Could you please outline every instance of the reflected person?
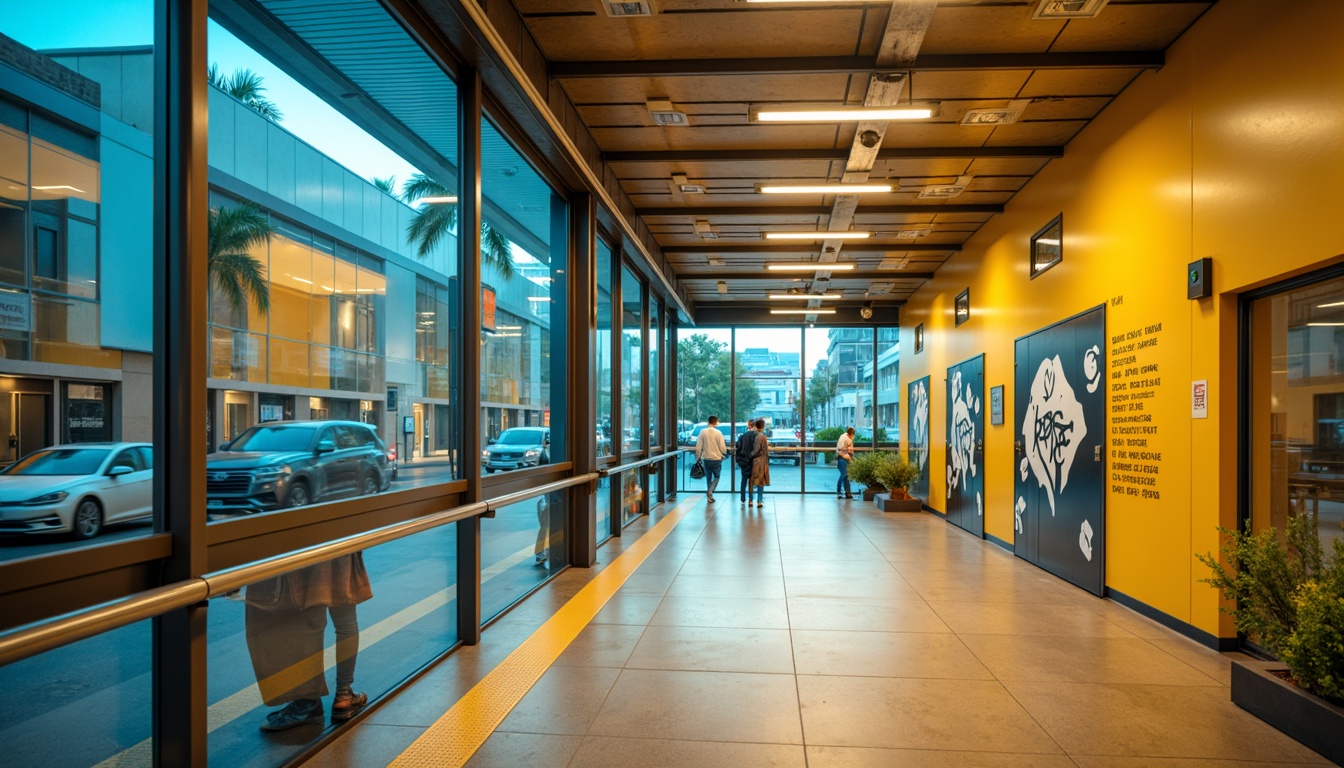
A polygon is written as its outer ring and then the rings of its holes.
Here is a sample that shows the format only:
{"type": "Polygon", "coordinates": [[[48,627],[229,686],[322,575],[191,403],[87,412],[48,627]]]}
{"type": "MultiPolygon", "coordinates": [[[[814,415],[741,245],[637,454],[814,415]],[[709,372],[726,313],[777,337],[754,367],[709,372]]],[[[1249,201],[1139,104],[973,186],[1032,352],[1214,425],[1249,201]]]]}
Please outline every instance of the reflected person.
{"type": "Polygon", "coordinates": [[[328,692],[324,659],[326,623],[329,614],[336,634],[336,689],[331,712],[332,721],[348,720],[367,703],[367,694],[352,689],[359,642],[356,605],[372,597],[371,583],[359,551],[250,585],[246,591],[246,639],[259,691],[266,706],[285,706],[269,713],[259,728],[264,731],[281,731],[304,725],[322,723],[325,715],[322,699],[328,692]]]}

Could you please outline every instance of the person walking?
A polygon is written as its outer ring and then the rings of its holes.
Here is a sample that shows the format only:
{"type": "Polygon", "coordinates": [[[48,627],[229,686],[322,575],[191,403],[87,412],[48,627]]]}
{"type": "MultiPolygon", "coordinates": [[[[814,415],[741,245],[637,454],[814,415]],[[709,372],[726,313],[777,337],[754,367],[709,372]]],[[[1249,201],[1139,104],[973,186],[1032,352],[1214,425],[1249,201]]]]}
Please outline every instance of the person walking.
{"type": "Polygon", "coordinates": [[[722,468],[722,461],[727,452],[726,443],[722,434],[717,427],[718,419],[716,415],[710,415],[707,420],[708,426],[700,431],[695,448],[696,460],[702,462],[705,472],[705,479],[707,487],[707,503],[714,503],[714,491],[718,484],[722,468]]]}
{"type": "Polygon", "coordinates": [[[754,422],[748,422],[748,429],[737,438],[734,451],[734,459],[739,469],[741,476],[741,504],[745,505],[750,503],[752,459],[755,449],[756,431],[754,422]]]}
{"type": "Polygon", "coordinates": [[[848,474],[848,466],[853,457],[855,428],[849,426],[838,440],[836,448],[837,462],[839,473],[837,484],[837,497],[844,499],[853,499],[852,491],[848,474]]]}
{"type": "Polygon", "coordinates": [[[756,437],[752,457],[750,480],[756,494],[756,508],[763,508],[763,488],[770,484],[769,463],[769,442],[765,432],[765,419],[757,419],[754,425],[756,429],[756,437]]]}

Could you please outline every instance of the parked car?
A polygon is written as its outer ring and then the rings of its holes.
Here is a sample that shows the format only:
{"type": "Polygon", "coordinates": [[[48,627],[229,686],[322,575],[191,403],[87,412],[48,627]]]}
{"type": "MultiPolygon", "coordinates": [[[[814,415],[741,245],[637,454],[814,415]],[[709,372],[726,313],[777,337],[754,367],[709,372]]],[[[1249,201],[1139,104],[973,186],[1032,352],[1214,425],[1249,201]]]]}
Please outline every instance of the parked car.
{"type": "Polygon", "coordinates": [[[207,511],[213,513],[253,513],[300,506],[347,496],[378,493],[390,487],[394,470],[388,459],[389,450],[370,425],[359,422],[335,421],[275,421],[255,425],[207,457],[206,475],[207,511]]]}
{"type": "Polygon", "coordinates": [[[769,456],[770,460],[786,460],[797,466],[802,465],[802,452],[796,449],[801,448],[801,441],[790,430],[778,429],[768,436],[771,451],[769,456]]]}
{"type": "Polygon", "coordinates": [[[541,427],[513,427],[505,430],[496,438],[490,440],[488,445],[482,452],[482,467],[488,473],[536,466],[550,463],[550,429],[541,427]]]}
{"type": "Polygon", "coordinates": [[[0,533],[70,533],[77,539],[94,538],[107,524],[152,518],[152,453],[149,443],[87,443],[53,446],[29,454],[0,472],[0,533]]]}

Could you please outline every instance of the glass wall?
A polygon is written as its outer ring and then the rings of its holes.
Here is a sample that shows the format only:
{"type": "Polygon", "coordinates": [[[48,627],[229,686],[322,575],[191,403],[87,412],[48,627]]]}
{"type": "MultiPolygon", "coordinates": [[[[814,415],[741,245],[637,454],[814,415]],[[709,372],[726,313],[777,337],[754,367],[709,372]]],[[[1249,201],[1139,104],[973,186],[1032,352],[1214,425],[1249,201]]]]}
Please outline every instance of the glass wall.
{"type": "Polygon", "coordinates": [[[482,183],[483,217],[481,233],[482,282],[481,363],[483,470],[488,473],[538,466],[563,459],[565,425],[556,416],[564,413],[565,345],[563,334],[552,333],[552,323],[564,317],[565,295],[554,286],[565,270],[568,240],[566,203],[487,119],[482,122],[482,183]]]}
{"type": "Polygon", "coordinates": [[[646,357],[644,352],[643,331],[644,316],[642,298],[642,283],[628,266],[622,266],[621,272],[622,288],[622,321],[621,374],[622,410],[620,424],[622,452],[640,451],[645,446],[646,422],[643,401],[643,374],[646,357]]]}
{"type": "Polygon", "coordinates": [[[657,406],[661,389],[660,378],[663,368],[660,362],[662,331],[660,320],[661,316],[659,303],[651,297],[649,304],[648,337],[649,341],[648,360],[649,402],[653,409],[649,414],[648,423],[648,445],[653,446],[661,445],[661,437],[659,431],[660,410],[657,406]]]}
{"type": "Polygon", "coordinates": [[[595,370],[597,412],[596,437],[598,458],[614,454],[616,444],[613,423],[613,398],[612,332],[613,326],[612,289],[613,273],[612,250],[604,240],[598,240],[596,251],[597,292],[595,370]]]}
{"type": "Polygon", "coordinates": [[[481,544],[482,557],[481,614],[483,620],[488,621],[502,612],[560,569],[565,562],[564,522],[566,518],[566,493],[553,493],[508,506],[498,511],[496,518],[483,522],[481,544]]]}
{"type": "Polygon", "coordinates": [[[802,490],[802,453],[796,449],[801,447],[801,385],[802,331],[789,328],[740,328],[735,331],[735,357],[734,364],[736,397],[734,421],[745,422],[763,419],[770,448],[768,492],[798,492],[802,490]]]}
{"type": "MultiPolygon", "coordinates": [[[[1300,521],[1316,532],[1327,552],[1344,531],[1344,385],[1344,278],[1336,277],[1255,300],[1251,304],[1250,374],[1252,378],[1250,424],[1252,488],[1251,497],[1251,530],[1258,532],[1272,527],[1284,532],[1292,521],[1300,521]]],[[[1127,439],[1133,451],[1145,449],[1142,436],[1127,439]]]]}

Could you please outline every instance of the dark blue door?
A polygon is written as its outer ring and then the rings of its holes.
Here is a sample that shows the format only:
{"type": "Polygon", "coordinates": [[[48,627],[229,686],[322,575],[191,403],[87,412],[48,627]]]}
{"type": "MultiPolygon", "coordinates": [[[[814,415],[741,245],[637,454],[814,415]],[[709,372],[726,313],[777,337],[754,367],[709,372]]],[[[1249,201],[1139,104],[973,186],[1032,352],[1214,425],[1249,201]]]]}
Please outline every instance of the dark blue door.
{"type": "Polygon", "coordinates": [[[907,459],[920,469],[920,473],[909,489],[910,494],[927,503],[930,485],[929,481],[930,419],[930,377],[926,376],[909,384],[906,410],[908,422],[906,428],[907,459]]]}
{"type": "Polygon", "coordinates": [[[984,463],[983,354],[947,369],[947,520],[982,538],[984,534],[983,515],[984,463]]]}

